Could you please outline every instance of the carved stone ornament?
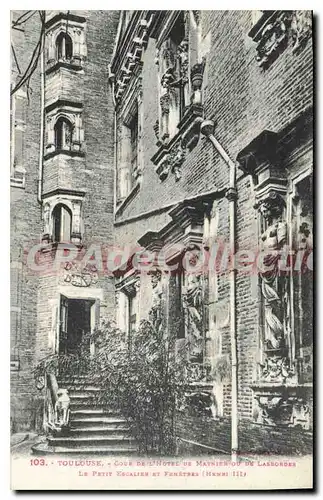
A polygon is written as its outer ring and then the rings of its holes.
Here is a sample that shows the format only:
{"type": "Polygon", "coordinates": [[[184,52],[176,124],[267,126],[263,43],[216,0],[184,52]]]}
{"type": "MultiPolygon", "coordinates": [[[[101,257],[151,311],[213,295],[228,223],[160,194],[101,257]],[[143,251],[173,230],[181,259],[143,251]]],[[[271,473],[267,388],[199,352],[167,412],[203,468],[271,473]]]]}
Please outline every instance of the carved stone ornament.
{"type": "Polygon", "coordinates": [[[256,207],[260,210],[264,224],[266,228],[261,235],[260,248],[263,255],[261,268],[259,272],[261,279],[261,288],[263,299],[265,321],[264,336],[265,350],[277,350],[286,347],[286,340],[288,337],[288,285],[286,281],[286,276],[282,275],[279,270],[279,262],[280,256],[278,252],[286,245],[287,239],[287,226],[283,218],[285,206],[285,201],[278,193],[271,191],[267,197],[259,202],[256,207]]]}
{"type": "Polygon", "coordinates": [[[201,15],[201,11],[199,10],[192,10],[193,15],[196,23],[197,25],[198,26],[200,22],[201,15]]]}
{"type": "Polygon", "coordinates": [[[186,277],[186,283],[183,289],[183,304],[185,323],[186,335],[189,340],[190,348],[190,357],[196,361],[201,362],[203,361],[203,321],[202,279],[201,275],[193,274],[188,274],[186,277]]]}
{"type": "Polygon", "coordinates": [[[278,384],[277,383],[283,384],[287,382],[295,381],[296,372],[295,374],[295,368],[290,366],[288,358],[280,356],[268,356],[265,361],[261,371],[261,381],[266,382],[278,384]]]}
{"type": "Polygon", "coordinates": [[[191,69],[191,76],[190,74],[192,89],[193,91],[191,97],[191,102],[195,104],[201,104],[202,102],[202,93],[201,88],[202,90],[203,77],[205,66],[205,58],[203,58],[201,63],[196,63],[191,69]]]}
{"type": "Polygon", "coordinates": [[[163,292],[162,289],[161,276],[162,276],[161,272],[157,270],[157,271],[151,274],[152,296],[152,306],[149,313],[149,318],[151,322],[154,326],[157,331],[160,331],[162,324],[163,317],[162,312],[162,296],[163,292]]]}
{"type": "Polygon", "coordinates": [[[257,52],[256,59],[260,67],[264,69],[268,68],[286,48],[291,40],[294,53],[298,53],[306,44],[308,40],[312,35],[312,15],[311,11],[265,11],[261,17],[248,34],[257,44],[256,51],[257,52]]]}
{"type": "Polygon", "coordinates": [[[179,45],[177,49],[177,56],[179,60],[180,64],[180,76],[182,85],[188,83],[188,68],[189,64],[188,47],[188,40],[184,39],[179,45]]]}
{"type": "Polygon", "coordinates": [[[310,412],[309,405],[305,398],[291,394],[284,394],[280,395],[276,393],[262,394],[261,393],[256,395],[256,399],[259,411],[257,421],[261,423],[274,426],[278,425],[281,426],[292,427],[299,426],[307,430],[310,426],[310,412]]]}
{"type": "Polygon", "coordinates": [[[64,266],[63,277],[63,284],[69,284],[78,287],[88,287],[97,283],[98,281],[98,272],[96,266],[93,264],[88,263],[84,267],[81,262],[77,262],[66,262],[64,266]]]}
{"type": "Polygon", "coordinates": [[[177,181],[181,179],[181,167],[185,160],[186,154],[186,152],[184,148],[180,144],[170,152],[169,157],[169,162],[170,168],[172,172],[175,176],[175,180],[177,181]]]}
{"type": "Polygon", "coordinates": [[[293,51],[296,53],[300,51],[306,44],[308,40],[312,35],[312,12],[309,10],[298,10],[293,12],[291,26],[291,32],[293,47],[293,51]]]}
{"type": "Polygon", "coordinates": [[[262,32],[260,42],[258,43],[256,60],[257,60],[260,67],[267,67],[271,61],[275,59],[283,48],[287,41],[287,29],[290,22],[290,14],[285,13],[279,17],[265,26],[262,32]]]}
{"type": "Polygon", "coordinates": [[[121,69],[117,71],[116,77],[115,94],[116,103],[120,103],[121,100],[135,72],[136,67],[141,64],[142,54],[146,47],[148,42],[149,34],[152,24],[153,19],[155,14],[150,11],[149,12],[146,17],[141,19],[137,24],[131,40],[121,69]]]}
{"type": "Polygon", "coordinates": [[[167,178],[170,170],[170,166],[168,158],[169,157],[165,157],[161,162],[156,169],[156,171],[158,175],[160,180],[163,181],[167,178]]]}
{"type": "Polygon", "coordinates": [[[160,103],[162,114],[167,114],[169,113],[170,105],[170,98],[168,92],[166,92],[162,94],[160,98],[160,103]]]}

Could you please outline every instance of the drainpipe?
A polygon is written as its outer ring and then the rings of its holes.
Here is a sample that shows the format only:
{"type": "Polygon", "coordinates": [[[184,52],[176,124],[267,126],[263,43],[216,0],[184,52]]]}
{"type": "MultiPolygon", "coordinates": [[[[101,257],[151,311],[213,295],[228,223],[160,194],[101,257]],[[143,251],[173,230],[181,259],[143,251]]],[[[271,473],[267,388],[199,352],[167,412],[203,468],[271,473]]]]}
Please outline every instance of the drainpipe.
{"type": "MultiPolygon", "coordinates": [[[[40,58],[40,67],[41,89],[41,102],[40,107],[41,105],[40,128],[40,143],[39,160],[38,183],[38,195],[37,193],[38,202],[41,203],[42,201],[42,195],[43,173],[43,164],[44,142],[44,117],[45,109],[44,111],[45,101],[45,74],[44,70],[45,62],[45,31],[43,31],[42,38],[42,44],[40,58]]],[[[42,27],[43,30],[43,24],[42,27]]]]}
{"type": "MultiPolygon", "coordinates": [[[[231,391],[231,450],[232,460],[235,462],[238,450],[238,410],[237,406],[238,392],[237,361],[237,347],[236,324],[236,273],[233,259],[233,262],[230,271],[230,328],[231,350],[231,382],[232,386],[231,391]]],[[[234,257],[235,255],[236,225],[236,164],[229,156],[214,135],[215,123],[211,120],[205,120],[201,125],[201,132],[211,143],[216,151],[222,158],[229,168],[229,185],[226,194],[229,203],[230,245],[230,249],[234,257]]]]}

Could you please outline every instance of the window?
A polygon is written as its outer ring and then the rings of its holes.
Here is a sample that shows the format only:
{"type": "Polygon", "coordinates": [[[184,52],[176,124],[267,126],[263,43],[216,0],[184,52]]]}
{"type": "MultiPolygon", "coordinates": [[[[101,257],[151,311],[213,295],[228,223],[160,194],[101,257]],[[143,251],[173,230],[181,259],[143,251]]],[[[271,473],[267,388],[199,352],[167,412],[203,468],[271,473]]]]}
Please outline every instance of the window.
{"type": "Polygon", "coordinates": [[[123,201],[133,190],[138,184],[138,180],[141,173],[139,151],[139,143],[140,139],[139,134],[139,115],[138,102],[137,97],[121,118],[118,130],[118,142],[117,146],[118,150],[118,193],[117,198],[119,203],[123,201]]]}
{"type": "Polygon", "coordinates": [[[68,60],[72,59],[73,51],[73,45],[71,37],[66,33],[62,32],[58,35],[58,36],[56,40],[56,50],[57,60],[68,60]]]}
{"type": "Polygon", "coordinates": [[[58,204],[54,208],[52,216],[53,220],[53,239],[55,243],[62,242],[69,242],[71,238],[72,212],[63,204],[58,204]]]}
{"type": "Polygon", "coordinates": [[[54,128],[55,138],[55,148],[59,150],[59,149],[63,149],[67,150],[71,149],[72,141],[72,134],[73,128],[71,124],[68,119],[62,117],[57,120],[54,128]]]}

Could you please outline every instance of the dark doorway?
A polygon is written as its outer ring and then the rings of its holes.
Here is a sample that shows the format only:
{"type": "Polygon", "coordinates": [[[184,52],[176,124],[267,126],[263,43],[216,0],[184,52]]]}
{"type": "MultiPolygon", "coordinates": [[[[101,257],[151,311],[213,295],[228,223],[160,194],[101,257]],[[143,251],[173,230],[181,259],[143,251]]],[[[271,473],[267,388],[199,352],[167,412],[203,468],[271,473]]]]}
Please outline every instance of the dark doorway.
{"type": "MultiPolygon", "coordinates": [[[[76,353],[80,348],[85,335],[91,333],[91,308],[94,304],[94,300],[75,299],[71,299],[61,296],[60,323],[59,354],[69,354],[76,353]]],[[[86,348],[90,349],[90,342],[86,348]]]]}

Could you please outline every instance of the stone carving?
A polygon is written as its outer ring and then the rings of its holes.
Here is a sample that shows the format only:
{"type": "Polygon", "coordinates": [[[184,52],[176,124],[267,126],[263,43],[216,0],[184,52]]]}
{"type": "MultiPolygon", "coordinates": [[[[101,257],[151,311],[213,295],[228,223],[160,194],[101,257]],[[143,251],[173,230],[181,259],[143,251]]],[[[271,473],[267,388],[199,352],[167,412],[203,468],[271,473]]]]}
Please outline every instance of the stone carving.
{"type": "Polygon", "coordinates": [[[203,361],[203,321],[202,280],[201,275],[187,274],[186,279],[186,283],[183,289],[183,303],[186,333],[190,346],[190,356],[193,361],[200,363],[203,361]]]}
{"type": "Polygon", "coordinates": [[[312,35],[312,15],[311,11],[275,11],[271,13],[264,11],[263,15],[248,35],[257,43],[257,54],[256,59],[260,67],[266,69],[283,51],[287,46],[290,40],[292,44],[294,53],[298,53],[306,44],[308,40],[312,35]]]}
{"type": "Polygon", "coordinates": [[[284,425],[287,427],[296,426],[300,426],[304,429],[309,429],[309,406],[307,401],[302,397],[294,395],[287,395],[289,394],[280,395],[274,394],[259,394],[255,396],[258,403],[259,410],[258,419],[259,423],[262,423],[276,426],[277,425],[284,425]]]}
{"type": "Polygon", "coordinates": [[[156,169],[156,171],[161,181],[165,180],[168,176],[170,170],[170,166],[169,162],[168,157],[165,157],[156,169]]]}
{"type": "Polygon", "coordinates": [[[283,249],[286,244],[287,234],[287,226],[283,219],[283,215],[285,207],[285,203],[282,197],[277,193],[273,191],[269,193],[268,197],[255,206],[260,209],[264,221],[267,227],[261,236],[261,249],[263,253],[263,268],[260,272],[262,282],[261,285],[262,294],[264,299],[265,321],[265,338],[266,350],[278,350],[286,346],[285,341],[287,336],[288,322],[288,301],[286,281],[286,277],[282,275],[279,270],[278,264],[280,257],[278,252],[283,249]]]}
{"type": "Polygon", "coordinates": [[[296,53],[300,51],[306,44],[308,40],[312,35],[312,12],[309,10],[297,10],[293,12],[291,26],[291,34],[293,46],[293,51],[296,53]]]}
{"type": "Polygon", "coordinates": [[[172,172],[174,173],[176,181],[180,180],[181,176],[181,167],[184,161],[185,161],[186,153],[185,149],[180,144],[170,152],[169,157],[169,165],[172,172]]]}
{"type": "Polygon", "coordinates": [[[265,382],[275,383],[279,383],[283,384],[295,377],[295,370],[292,366],[291,368],[288,358],[279,356],[268,356],[265,360],[262,370],[261,379],[265,382]]]}
{"type": "Polygon", "coordinates": [[[88,287],[98,282],[98,274],[96,266],[93,264],[88,263],[83,267],[81,262],[77,262],[66,262],[64,266],[63,280],[63,284],[70,284],[77,287],[88,287]]]}
{"type": "Polygon", "coordinates": [[[262,30],[260,40],[257,47],[257,54],[256,59],[260,67],[266,68],[279,54],[284,49],[287,42],[288,26],[290,23],[290,16],[286,13],[282,13],[282,15],[270,23],[265,25],[264,29],[262,30]]]}
{"type": "Polygon", "coordinates": [[[158,146],[162,144],[161,143],[159,136],[159,120],[157,119],[153,128],[157,141],[156,145],[158,146]]]}
{"type": "Polygon", "coordinates": [[[196,23],[197,25],[198,26],[200,22],[201,14],[202,13],[198,10],[192,10],[193,15],[196,23]]]}
{"type": "Polygon", "coordinates": [[[186,84],[188,81],[188,66],[189,62],[188,53],[188,40],[184,39],[179,45],[177,49],[177,56],[179,60],[180,64],[179,72],[182,83],[182,84],[186,84]]]}
{"type": "Polygon", "coordinates": [[[151,274],[151,280],[153,296],[152,299],[152,306],[149,313],[149,318],[151,322],[154,326],[157,331],[161,331],[163,317],[162,312],[162,295],[161,272],[157,270],[155,273],[151,274]]]}
{"type": "Polygon", "coordinates": [[[191,83],[193,92],[192,93],[191,98],[191,102],[194,104],[202,104],[202,93],[201,88],[202,90],[203,77],[205,66],[205,62],[206,62],[205,58],[203,58],[201,63],[196,63],[191,69],[191,83]]]}

